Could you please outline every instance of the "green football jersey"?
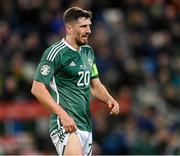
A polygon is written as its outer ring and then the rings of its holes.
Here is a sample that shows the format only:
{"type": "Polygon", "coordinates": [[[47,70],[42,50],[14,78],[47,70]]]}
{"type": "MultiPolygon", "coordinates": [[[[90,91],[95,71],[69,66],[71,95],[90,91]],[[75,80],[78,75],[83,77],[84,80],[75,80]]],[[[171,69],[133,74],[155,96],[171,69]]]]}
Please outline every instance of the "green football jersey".
{"type": "MultiPolygon", "coordinates": [[[[44,83],[47,87],[50,93],[54,99],[74,120],[76,124],[80,130],[88,131],[92,131],[92,124],[90,110],[90,80],[98,77],[98,73],[95,61],[94,53],[91,47],[87,45],[81,46],[79,52],[71,46],[63,39],[61,41],[54,44],[48,48],[43,54],[40,62],[35,73],[34,80],[44,83]]],[[[61,124],[58,116],[53,113],[50,120],[50,131],[56,128],[61,124]]]]}

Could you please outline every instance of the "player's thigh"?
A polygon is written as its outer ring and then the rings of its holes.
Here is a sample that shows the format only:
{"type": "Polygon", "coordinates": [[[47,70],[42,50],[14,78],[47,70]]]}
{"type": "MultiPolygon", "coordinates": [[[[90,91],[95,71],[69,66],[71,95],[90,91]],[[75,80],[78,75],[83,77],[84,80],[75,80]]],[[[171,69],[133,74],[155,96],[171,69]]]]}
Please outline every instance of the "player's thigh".
{"type": "Polygon", "coordinates": [[[90,156],[91,154],[92,156],[92,132],[84,131],[78,129],[77,132],[76,132],[81,141],[83,147],[83,151],[84,155],[90,156]]]}
{"type": "Polygon", "coordinates": [[[83,151],[81,143],[79,138],[75,133],[71,133],[69,136],[67,144],[65,148],[64,155],[83,155],[83,151]]]}

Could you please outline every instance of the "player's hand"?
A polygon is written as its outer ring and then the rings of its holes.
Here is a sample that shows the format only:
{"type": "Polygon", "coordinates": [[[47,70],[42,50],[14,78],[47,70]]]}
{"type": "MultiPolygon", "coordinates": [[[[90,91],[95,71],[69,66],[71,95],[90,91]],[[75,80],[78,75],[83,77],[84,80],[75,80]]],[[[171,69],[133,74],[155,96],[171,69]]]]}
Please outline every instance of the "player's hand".
{"type": "Polygon", "coordinates": [[[111,99],[107,101],[107,104],[110,109],[110,115],[114,114],[118,114],[119,112],[119,105],[117,101],[113,99],[111,99]]]}
{"type": "Polygon", "coordinates": [[[68,114],[64,114],[63,117],[62,115],[60,119],[63,126],[66,132],[71,133],[77,130],[77,127],[73,119],[74,118],[71,118],[68,114]]]}

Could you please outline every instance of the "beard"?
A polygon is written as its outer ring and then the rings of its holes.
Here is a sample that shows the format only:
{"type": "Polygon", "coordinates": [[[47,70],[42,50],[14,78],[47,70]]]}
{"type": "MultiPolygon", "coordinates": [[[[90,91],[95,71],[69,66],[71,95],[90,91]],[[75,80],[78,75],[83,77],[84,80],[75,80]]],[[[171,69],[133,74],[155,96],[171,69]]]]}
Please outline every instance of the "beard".
{"type": "Polygon", "coordinates": [[[88,36],[87,39],[82,38],[84,37],[83,35],[81,40],[81,37],[77,38],[76,37],[76,42],[78,46],[80,46],[84,45],[88,43],[88,36]]]}

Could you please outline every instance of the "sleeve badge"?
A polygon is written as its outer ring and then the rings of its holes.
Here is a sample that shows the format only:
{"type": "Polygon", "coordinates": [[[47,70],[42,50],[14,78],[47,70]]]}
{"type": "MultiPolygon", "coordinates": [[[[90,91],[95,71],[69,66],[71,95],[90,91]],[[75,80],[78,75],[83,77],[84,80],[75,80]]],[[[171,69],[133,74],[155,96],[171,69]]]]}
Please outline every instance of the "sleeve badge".
{"type": "Polygon", "coordinates": [[[49,74],[50,70],[50,66],[48,65],[43,65],[40,70],[40,71],[43,76],[47,76],[49,74]]]}

